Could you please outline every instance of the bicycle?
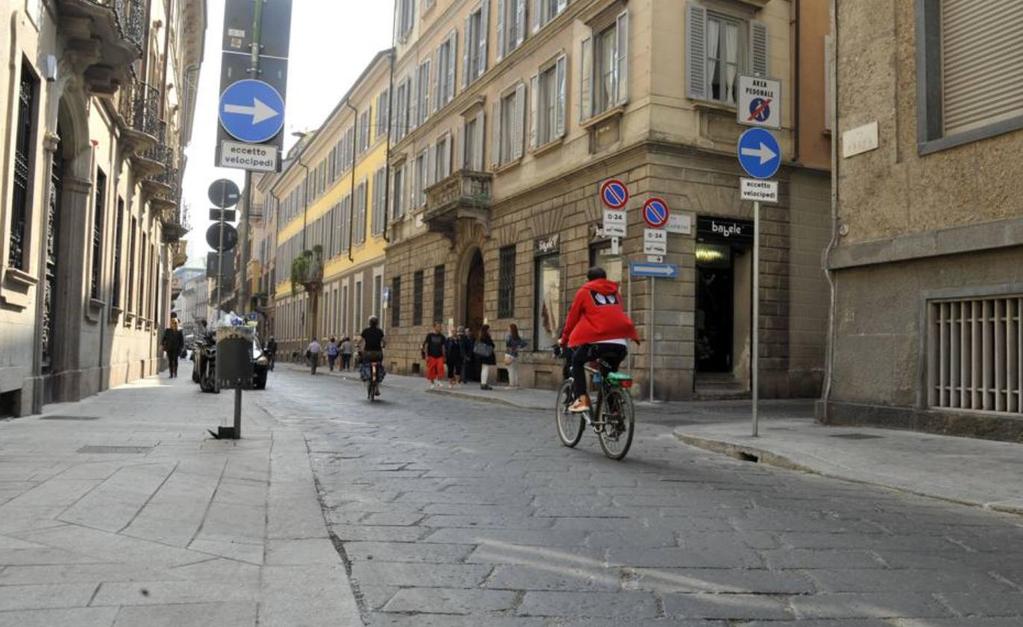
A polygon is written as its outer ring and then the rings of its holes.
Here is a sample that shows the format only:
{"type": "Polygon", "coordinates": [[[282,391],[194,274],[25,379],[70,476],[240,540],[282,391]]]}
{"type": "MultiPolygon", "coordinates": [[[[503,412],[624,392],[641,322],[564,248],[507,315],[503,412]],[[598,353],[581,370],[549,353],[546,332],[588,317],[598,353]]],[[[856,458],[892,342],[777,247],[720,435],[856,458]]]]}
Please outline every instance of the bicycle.
{"type": "Polygon", "coordinates": [[[367,392],[368,400],[373,403],[380,394],[379,389],[378,370],[379,362],[374,361],[369,364],[369,376],[367,380],[367,392]]]}
{"type": "Polygon", "coordinates": [[[611,459],[620,461],[624,459],[630,448],[633,439],[635,415],[633,401],[629,392],[634,382],[629,374],[614,370],[604,359],[586,365],[590,388],[596,387],[596,401],[586,413],[570,413],[567,408],[575,401],[574,378],[568,375],[559,390],[556,407],[556,422],[559,438],[564,446],[572,448],[578,444],[587,424],[592,428],[605,455],[611,459]]]}

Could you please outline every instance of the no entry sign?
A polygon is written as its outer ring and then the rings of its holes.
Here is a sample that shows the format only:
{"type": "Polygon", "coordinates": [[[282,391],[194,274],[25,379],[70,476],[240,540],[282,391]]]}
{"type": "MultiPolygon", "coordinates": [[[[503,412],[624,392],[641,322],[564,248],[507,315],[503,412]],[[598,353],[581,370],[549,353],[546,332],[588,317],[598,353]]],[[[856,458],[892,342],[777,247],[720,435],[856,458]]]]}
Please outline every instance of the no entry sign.
{"type": "Polygon", "coordinates": [[[617,179],[609,179],[602,184],[600,190],[600,196],[602,201],[607,208],[616,210],[624,208],[630,198],[630,194],[626,185],[621,181],[617,179]]]}
{"type": "Polygon", "coordinates": [[[653,197],[644,202],[643,213],[644,221],[652,228],[662,228],[669,222],[670,212],[667,202],[663,199],[658,197],[653,197]]]}

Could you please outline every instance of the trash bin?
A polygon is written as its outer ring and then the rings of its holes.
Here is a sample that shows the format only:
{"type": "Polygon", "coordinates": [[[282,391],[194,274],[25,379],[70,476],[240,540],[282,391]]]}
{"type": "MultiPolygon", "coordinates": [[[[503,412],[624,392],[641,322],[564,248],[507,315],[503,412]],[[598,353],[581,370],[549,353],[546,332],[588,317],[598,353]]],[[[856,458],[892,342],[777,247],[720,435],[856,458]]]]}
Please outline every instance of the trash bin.
{"type": "Polygon", "coordinates": [[[216,332],[217,348],[216,371],[216,378],[221,389],[231,389],[250,390],[253,386],[253,371],[252,350],[254,339],[254,329],[247,326],[224,326],[218,328],[216,332]]]}

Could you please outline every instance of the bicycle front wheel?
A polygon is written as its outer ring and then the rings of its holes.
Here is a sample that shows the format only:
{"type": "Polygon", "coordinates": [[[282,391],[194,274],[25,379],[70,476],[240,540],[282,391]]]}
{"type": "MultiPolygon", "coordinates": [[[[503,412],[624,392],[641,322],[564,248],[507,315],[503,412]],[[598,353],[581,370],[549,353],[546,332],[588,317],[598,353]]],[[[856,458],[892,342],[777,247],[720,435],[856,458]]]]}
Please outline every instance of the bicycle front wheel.
{"type": "Polygon", "coordinates": [[[585,426],[582,416],[567,411],[573,400],[573,379],[568,379],[562,385],[558,393],[556,405],[556,424],[559,437],[563,445],[567,447],[575,447],[581,439],[585,426]]]}
{"type": "Polygon", "coordinates": [[[598,432],[598,441],[601,448],[607,457],[616,460],[622,460],[628,452],[633,439],[634,429],[634,407],[632,399],[628,392],[619,388],[609,390],[604,402],[603,414],[600,418],[604,425],[598,432]]]}

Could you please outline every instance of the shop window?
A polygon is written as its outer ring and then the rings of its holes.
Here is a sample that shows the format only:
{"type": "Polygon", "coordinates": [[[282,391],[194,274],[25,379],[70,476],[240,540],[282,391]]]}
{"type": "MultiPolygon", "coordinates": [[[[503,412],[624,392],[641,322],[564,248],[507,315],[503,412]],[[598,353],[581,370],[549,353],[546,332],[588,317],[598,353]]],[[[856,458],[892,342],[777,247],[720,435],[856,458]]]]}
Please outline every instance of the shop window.
{"type": "Polygon", "coordinates": [[[562,297],[560,257],[557,253],[536,258],[534,304],[534,350],[542,351],[552,347],[557,341],[559,331],[564,319],[562,297]]]}
{"type": "Polygon", "coordinates": [[[512,318],[514,314],[516,255],[516,245],[510,245],[501,248],[499,252],[499,274],[498,297],[498,318],[512,318]]]}

